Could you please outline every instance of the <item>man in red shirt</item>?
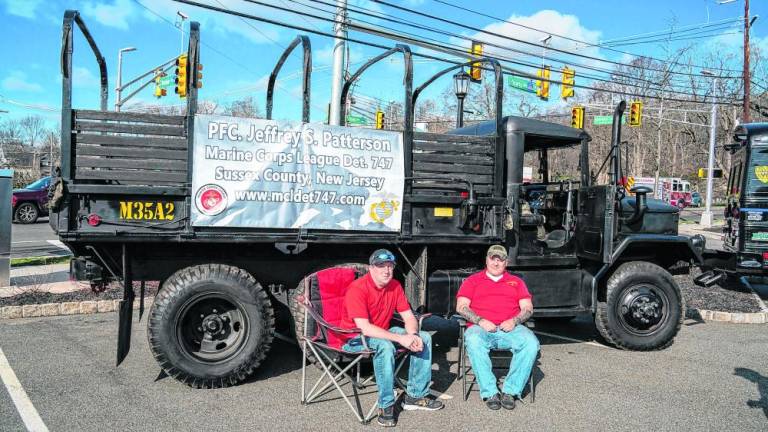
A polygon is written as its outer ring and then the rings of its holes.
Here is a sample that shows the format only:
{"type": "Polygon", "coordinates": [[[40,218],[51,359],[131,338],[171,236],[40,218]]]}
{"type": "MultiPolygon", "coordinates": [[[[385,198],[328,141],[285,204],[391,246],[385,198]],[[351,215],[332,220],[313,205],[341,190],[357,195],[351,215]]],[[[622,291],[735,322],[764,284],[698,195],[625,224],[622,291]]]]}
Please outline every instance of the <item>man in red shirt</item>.
{"type": "Polygon", "coordinates": [[[395,343],[411,351],[408,384],[402,406],[404,410],[438,410],[444,407],[442,402],[427,398],[432,369],[431,338],[429,333],[418,330],[418,323],[405,296],[402,286],[393,276],[395,257],[391,252],[385,249],[379,249],[372,254],[369,260],[369,271],[365,276],[352,282],[346,292],[342,315],[341,327],[346,329],[357,328],[361,330],[361,335],[348,340],[341,349],[351,352],[364,351],[363,336],[369,349],[375,351],[373,362],[375,379],[378,387],[378,402],[380,410],[377,422],[383,426],[396,426],[396,419],[394,413],[394,376],[396,347],[395,343]],[[390,323],[395,311],[404,321],[405,327],[390,327],[390,323]]]}
{"type": "Polygon", "coordinates": [[[472,275],[465,280],[457,294],[457,310],[468,322],[468,327],[465,333],[465,348],[468,355],[480,389],[480,396],[490,409],[497,410],[503,407],[510,410],[515,408],[515,398],[519,399],[525,384],[530,376],[539,348],[538,338],[523,323],[529,319],[533,312],[532,298],[525,284],[521,279],[506,272],[507,256],[507,249],[500,245],[492,245],[487,252],[485,269],[472,275]],[[509,350],[514,353],[500,396],[489,355],[489,350],[509,350]]]}

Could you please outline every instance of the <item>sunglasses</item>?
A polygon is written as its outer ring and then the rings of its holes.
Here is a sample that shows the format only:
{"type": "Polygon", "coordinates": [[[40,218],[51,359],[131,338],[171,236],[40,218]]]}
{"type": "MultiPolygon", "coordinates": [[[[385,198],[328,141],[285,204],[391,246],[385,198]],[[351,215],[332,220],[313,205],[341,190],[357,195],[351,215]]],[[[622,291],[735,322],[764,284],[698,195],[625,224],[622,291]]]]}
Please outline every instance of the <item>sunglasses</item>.
{"type": "Polygon", "coordinates": [[[375,258],[379,260],[395,261],[395,257],[392,253],[384,252],[383,252],[378,254],[375,258]]]}

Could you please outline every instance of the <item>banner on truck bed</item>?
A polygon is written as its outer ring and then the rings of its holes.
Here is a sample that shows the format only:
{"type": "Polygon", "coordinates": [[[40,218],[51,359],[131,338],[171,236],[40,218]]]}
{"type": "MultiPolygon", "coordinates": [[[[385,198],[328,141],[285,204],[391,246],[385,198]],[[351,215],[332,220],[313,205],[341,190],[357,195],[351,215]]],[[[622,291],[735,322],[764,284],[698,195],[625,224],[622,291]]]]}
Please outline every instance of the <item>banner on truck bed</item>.
{"type": "Polygon", "coordinates": [[[210,226],[379,231],[400,231],[404,187],[403,146],[402,134],[396,132],[285,121],[277,121],[200,114],[195,116],[191,223],[196,226],[210,226]]]}

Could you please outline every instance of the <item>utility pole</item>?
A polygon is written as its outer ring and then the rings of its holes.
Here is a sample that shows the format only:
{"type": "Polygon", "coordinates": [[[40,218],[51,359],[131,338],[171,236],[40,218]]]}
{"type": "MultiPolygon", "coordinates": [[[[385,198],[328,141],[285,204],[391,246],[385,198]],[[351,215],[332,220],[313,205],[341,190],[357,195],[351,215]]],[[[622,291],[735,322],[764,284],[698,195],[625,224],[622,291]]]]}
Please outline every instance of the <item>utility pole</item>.
{"type": "Polygon", "coordinates": [[[751,27],[749,12],[749,0],[745,0],[744,19],[744,36],[743,53],[744,51],[743,70],[744,93],[743,102],[743,119],[742,123],[750,123],[750,62],[749,35],[750,25],[751,27]]]}
{"type": "Polygon", "coordinates": [[[344,68],[345,46],[347,34],[346,28],[347,0],[337,0],[337,11],[334,28],[335,35],[333,57],[332,82],[329,122],[330,125],[341,125],[341,112],[340,99],[345,67],[344,68]]]}
{"type": "MultiPolygon", "coordinates": [[[[660,100],[659,113],[659,117],[657,125],[657,161],[655,175],[655,186],[654,195],[657,200],[663,198],[659,195],[659,191],[661,190],[659,181],[661,160],[661,143],[662,127],[661,123],[663,114],[664,98],[662,92],[662,96],[660,100]]],[[[663,86],[662,89],[663,92],[663,86]]]]}
{"type": "Polygon", "coordinates": [[[709,71],[703,70],[701,74],[713,77],[712,86],[712,102],[710,126],[710,136],[707,175],[707,180],[706,203],[705,210],[702,214],[700,224],[704,227],[712,227],[712,214],[711,210],[712,196],[713,175],[715,154],[716,142],[717,105],[715,95],[718,80],[716,75],[709,71]]]}

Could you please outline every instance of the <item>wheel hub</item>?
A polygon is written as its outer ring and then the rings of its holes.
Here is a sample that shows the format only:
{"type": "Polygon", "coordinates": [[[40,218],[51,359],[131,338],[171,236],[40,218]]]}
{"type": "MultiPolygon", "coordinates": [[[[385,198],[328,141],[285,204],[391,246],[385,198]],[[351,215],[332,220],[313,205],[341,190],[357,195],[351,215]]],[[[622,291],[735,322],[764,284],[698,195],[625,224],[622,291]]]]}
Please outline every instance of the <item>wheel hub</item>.
{"type": "Polygon", "coordinates": [[[217,334],[223,329],[224,325],[222,318],[219,315],[213,314],[204,318],[203,321],[202,327],[206,333],[217,334]]]}
{"type": "Polygon", "coordinates": [[[621,307],[621,313],[625,321],[633,327],[640,330],[644,330],[656,325],[663,319],[663,301],[653,290],[644,287],[633,290],[625,297],[621,307]]]}

